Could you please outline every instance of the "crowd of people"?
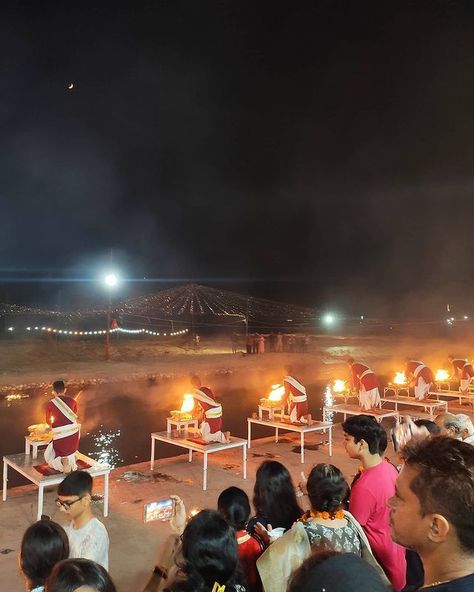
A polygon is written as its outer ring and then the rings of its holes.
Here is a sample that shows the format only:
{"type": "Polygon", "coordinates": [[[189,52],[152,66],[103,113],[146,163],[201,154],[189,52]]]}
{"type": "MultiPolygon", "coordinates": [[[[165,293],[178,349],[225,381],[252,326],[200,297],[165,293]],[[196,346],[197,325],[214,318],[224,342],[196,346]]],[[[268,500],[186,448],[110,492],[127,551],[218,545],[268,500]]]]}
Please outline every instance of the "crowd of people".
{"type": "MultiPolygon", "coordinates": [[[[340,470],[331,464],[320,463],[296,486],[284,465],[274,460],[264,461],[257,470],[253,493],[253,507],[246,493],[238,487],[230,487],[220,493],[216,509],[204,509],[188,520],[183,501],[175,495],[170,535],[162,546],[162,551],[144,592],[274,592],[337,591],[360,592],[389,590],[410,592],[425,589],[435,592],[452,592],[474,590],[474,446],[462,439],[463,423],[443,414],[437,418],[437,424],[425,421],[399,451],[400,466],[392,465],[384,456],[388,441],[385,428],[369,415],[349,417],[343,424],[345,450],[350,457],[359,461],[360,467],[350,486],[340,470]]],[[[91,511],[92,477],[86,472],[77,470],[68,474],[58,487],[56,504],[69,516],[70,524],[65,528],[46,518],[31,525],[23,536],[19,563],[29,592],[115,592],[115,587],[107,571],[109,543],[106,529],[91,511]]]]}
{"type": "MultiPolygon", "coordinates": [[[[245,337],[245,350],[247,354],[280,353],[284,352],[289,353],[304,353],[308,352],[310,341],[310,336],[306,334],[283,334],[280,332],[276,333],[263,334],[259,333],[247,334],[245,337]]],[[[239,334],[233,333],[231,337],[232,352],[237,353],[239,346],[241,342],[241,338],[239,334]]]]}

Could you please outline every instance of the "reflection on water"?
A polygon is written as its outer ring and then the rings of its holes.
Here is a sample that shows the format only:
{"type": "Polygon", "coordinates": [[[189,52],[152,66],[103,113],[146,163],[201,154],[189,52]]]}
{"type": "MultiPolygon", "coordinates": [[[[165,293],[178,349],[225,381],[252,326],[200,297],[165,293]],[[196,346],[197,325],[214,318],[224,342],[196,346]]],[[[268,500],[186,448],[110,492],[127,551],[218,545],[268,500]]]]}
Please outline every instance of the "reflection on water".
{"type": "Polygon", "coordinates": [[[97,461],[112,468],[124,464],[124,461],[120,454],[119,449],[113,444],[117,441],[118,445],[121,434],[121,430],[104,430],[102,424],[96,434],[87,433],[87,436],[90,436],[93,443],[93,448],[91,448],[87,454],[92,458],[97,461]]]}
{"type": "Polygon", "coordinates": [[[13,401],[29,398],[29,394],[10,393],[12,394],[6,394],[4,398],[7,402],[7,406],[9,407],[13,401]]]}

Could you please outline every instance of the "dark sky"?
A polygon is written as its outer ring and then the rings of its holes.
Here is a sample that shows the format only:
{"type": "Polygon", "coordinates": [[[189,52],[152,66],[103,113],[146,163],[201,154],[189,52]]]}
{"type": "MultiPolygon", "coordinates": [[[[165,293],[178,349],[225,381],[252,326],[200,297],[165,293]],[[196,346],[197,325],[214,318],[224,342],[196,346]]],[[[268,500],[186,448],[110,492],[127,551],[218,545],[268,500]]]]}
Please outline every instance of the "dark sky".
{"type": "Polygon", "coordinates": [[[339,307],[351,312],[435,311],[447,300],[465,307],[472,299],[474,271],[474,7],[472,2],[325,0],[287,3],[231,1],[152,1],[119,9],[111,3],[16,2],[13,10],[4,9],[0,27],[1,76],[0,265],[3,274],[44,275],[91,276],[112,247],[115,261],[128,277],[252,278],[241,289],[297,303],[339,307]]]}

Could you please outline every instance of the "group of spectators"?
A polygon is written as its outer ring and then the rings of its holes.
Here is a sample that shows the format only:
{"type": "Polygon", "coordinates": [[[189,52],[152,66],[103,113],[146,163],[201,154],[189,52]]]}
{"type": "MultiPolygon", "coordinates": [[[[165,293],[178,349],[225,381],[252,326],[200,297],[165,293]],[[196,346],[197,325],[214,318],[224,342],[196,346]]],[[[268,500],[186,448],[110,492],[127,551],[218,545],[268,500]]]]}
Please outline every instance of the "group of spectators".
{"type": "MultiPolygon", "coordinates": [[[[436,424],[427,422],[399,451],[401,470],[383,457],[388,443],[385,429],[371,416],[359,415],[347,419],[343,424],[345,450],[349,456],[361,464],[350,487],[339,469],[331,464],[319,463],[296,487],[286,467],[275,460],[264,461],[258,468],[253,493],[253,513],[247,493],[236,487],[229,487],[220,494],[216,509],[204,509],[188,520],[182,499],[175,496],[171,535],[162,546],[162,552],[144,592],[310,592],[368,592],[429,590],[435,592],[452,592],[474,590],[474,449],[452,426],[452,417],[438,416],[436,424]]],[[[29,592],[68,592],[81,591],[114,592],[115,588],[108,574],[108,539],[106,529],[93,515],[90,508],[92,481],[88,473],[77,471],[67,476],[59,486],[57,504],[71,516],[72,524],[65,529],[50,520],[42,520],[30,526],[23,537],[20,564],[29,592]]]]}
{"type": "MultiPolygon", "coordinates": [[[[275,353],[287,352],[292,353],[307,353],[310,343],[310,335],[304,335],[284,334],[280,333],[261,334],[257,333],[247,335],[245,339],[246,354],[261,354],[266,352],[275,353]]],[[[233,333],[231,337],[232,349],[232,353],[237,353],[240,337],[237,333],[233,333]]]]}

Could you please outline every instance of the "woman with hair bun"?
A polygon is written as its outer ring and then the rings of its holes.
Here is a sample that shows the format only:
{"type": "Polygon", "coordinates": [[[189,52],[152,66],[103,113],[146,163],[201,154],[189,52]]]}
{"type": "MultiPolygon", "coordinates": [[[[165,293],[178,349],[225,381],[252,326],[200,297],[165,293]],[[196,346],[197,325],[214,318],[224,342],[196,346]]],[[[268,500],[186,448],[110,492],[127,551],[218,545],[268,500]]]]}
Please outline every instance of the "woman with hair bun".
{"type": "Polygon", "coordinates": [[[320,463],[313,468],[307,480],[306,487],[312,510],[307,512],[279,539],[269,546],[257,562],[257,567],[265,590],[272,590],[272,592],[286,592],[288,580],[293,570],[300,566],[313,552],[325,552],[348,553],[362,558],[374,567],[378,574],[387,585],[388,581],[382,569],[373,556],[368,540],[361,527],[352,515],[343,509],[349,493],[349,488],[340,470],[333,465],[320,463]]]}
{"type": "Polygon", "coordinates": [[[333,465],[321,463],[315,466],[310,473],[306,486],[311,508],[302,518],[303,525],[308,536],[311,546],[343,553],[354,553],[361,556],[361,544],[359,532],[349,520],[344,511],[344,505],[349,493],[349,487],[340,470],[333,465]]]}

